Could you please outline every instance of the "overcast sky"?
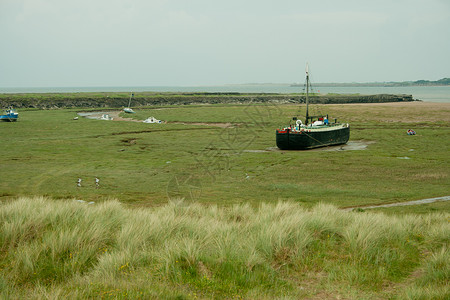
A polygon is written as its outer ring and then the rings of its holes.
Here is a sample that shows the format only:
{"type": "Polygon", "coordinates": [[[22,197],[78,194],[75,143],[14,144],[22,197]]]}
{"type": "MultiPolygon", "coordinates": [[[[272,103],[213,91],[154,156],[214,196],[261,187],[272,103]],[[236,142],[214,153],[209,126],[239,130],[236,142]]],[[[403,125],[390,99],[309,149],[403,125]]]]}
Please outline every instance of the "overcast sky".
{"type": "Polygon", "coordinates": [[[250,0],[0,0],[0,87],[117,86],[168,86],[213,85],[243,83],[282,83],[303,82],[305,65],[308,61],[314,82],[351,82],[400,81],[424,79],[435,80],[450,76],[450,0],[250,0]]]}

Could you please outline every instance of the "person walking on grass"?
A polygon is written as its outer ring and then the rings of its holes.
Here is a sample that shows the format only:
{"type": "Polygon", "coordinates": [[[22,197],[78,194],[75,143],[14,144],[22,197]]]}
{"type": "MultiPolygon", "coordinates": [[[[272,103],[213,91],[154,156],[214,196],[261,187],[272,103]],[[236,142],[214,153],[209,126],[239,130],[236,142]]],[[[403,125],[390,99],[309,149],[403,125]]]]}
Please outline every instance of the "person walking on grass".
{"type": "Polygon", "coordinates": [[[81,185],[82,179],[80,178],[78,178],[77,183],[77,187],[81,187],[81,185]]]}
{"type": "Polygon", "coordinates": [[[100,188],[99,187],[99,178],[97,177],[95,177],[95,181],[96,189],[100,188]]]}

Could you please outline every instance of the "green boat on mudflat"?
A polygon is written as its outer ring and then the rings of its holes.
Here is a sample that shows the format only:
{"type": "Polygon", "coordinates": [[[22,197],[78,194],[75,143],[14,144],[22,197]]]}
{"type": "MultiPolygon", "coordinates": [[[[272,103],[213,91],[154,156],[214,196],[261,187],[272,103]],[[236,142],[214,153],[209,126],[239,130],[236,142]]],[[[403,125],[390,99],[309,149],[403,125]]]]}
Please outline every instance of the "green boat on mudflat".
{"type": "Polygon", "coordinates": [[[306,114],[305,123],[303,124],[301,120],[294,117],[295,124],[276,130],[276,143],[278,148],[284,150],[302,150],[335,145],[344,144],[348,142],[350,135],[350,125],[347,123],[339,123],[336,118],[331,123],[327,115],[309,116],[308,105],[309,107],[309,91],[310,87],[308,67],[307,65],[306,74],[306,114]]]}

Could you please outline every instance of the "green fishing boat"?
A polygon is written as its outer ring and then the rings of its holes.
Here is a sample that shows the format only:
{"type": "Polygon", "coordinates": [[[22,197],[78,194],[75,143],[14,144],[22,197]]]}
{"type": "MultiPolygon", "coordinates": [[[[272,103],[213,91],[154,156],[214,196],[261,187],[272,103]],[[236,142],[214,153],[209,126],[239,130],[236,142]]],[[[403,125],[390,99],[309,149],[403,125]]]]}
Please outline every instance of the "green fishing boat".
{"type": "Polygon", "coordinates": [[[330,121],[328,115],[323,115],[309,116],[309,97],[310,83],[308,65],[306,68],[306,115],[304,123],[296,117],[293,118],[294,124],[288,126],[281,129],[276,129],[276,143],[278,148],[284,150],[303,150],[321,147],[343,144],[348,142],[350,134],[350,125],[347,123],[340,123],[335,119],[330,121]]]}

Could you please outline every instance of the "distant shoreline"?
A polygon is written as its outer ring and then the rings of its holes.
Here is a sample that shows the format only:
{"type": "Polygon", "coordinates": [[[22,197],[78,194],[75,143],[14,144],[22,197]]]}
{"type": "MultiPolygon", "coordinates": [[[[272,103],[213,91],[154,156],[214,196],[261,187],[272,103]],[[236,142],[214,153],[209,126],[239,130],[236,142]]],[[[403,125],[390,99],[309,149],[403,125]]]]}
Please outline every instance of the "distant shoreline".
{"type": "MultiPolygon", "coordinates": [[[[82,96],[89,96],[86,94],[105,94],[110,97],[114,97],[119,93],[128,98],[132,92],[137,97],[152,93],[163,94],[197,94],[199,93],[212,95],[215,94],[228,94],[243,95],[254,94],[277,95],[290,95],[295,96],[306,92],[304,87],[292,86],[292,84],[263,84],[249,83],[240,85],[202,86],[130,86],[108,87],[58,87],[0,88],[0,98],[19,97],[23,97],[27,98],[34,97],[44,98],[48,95],[56,96],[58,94],[64,94],[64,97],[72,98],[82,96]]],[[[418,99],[430,102],[450,102],[450,86],[390,86],[386,87],[376,86],[348,86],[344,87],[334,86],[322,86],[322,84],[313,85],[312,93],[323,95],[331,95],[340,94],[344,95],[353,94],[364,95],[387,94],[403,94],[412,95],[414,99],[418,99]]]]}
{"type": "MultiPolygon", "coordinates": [[[[421,80],[414,81],[392,82],[377,82],[359,83],[355,82],[351,83],[318,83],[313,86],[320,87],[417,87],[436,86],[434,87],[450,86],[450,78],[443,78],[437,81],[421,80]]],[[[290,86],[297,87],[303,86],[303,84],[295,83],[290,86]]]]}
{"type": "MultiPolygon", "coordinates": [[[[450,84],[413,84],[391,83],[317,83],[319,84],[315,84],[312,86],[319,87],[388,87],[442,87],[450,86],[450,84]]],[[[289,86],[294,87],[303,87],[303,84],[292,84],[289,86]]]]}
{"type": "MultiPolygon", "coordinates": [[[[31,93],[62,93],[95,92],[124,92],[129,91],[142,92],[144,91],[161,92],[232,92],[234,88],[236,92],[243,92],[239,89],[252,87],[262,89],[266,88],[281,87],[287,88],[294,87],[303,87],[304,83],[247,83],[239,84],[202,85],[182,86],[79,86],[31,87],[0,87],[0,94],[31,93]]],[[[436,81],[423,80],[396,82],[371,82],[361,83],[357,82],[347,83],[315,83],[312,87],[377,87],[381,88],[398,87],[446,87],[450,86],[450,78],[444,78],[436,81]]],[[[261,94],[264,91],[252,91],[261,94]]],[[[285,91],[281,93],[287,93],[285,91]]]]}

